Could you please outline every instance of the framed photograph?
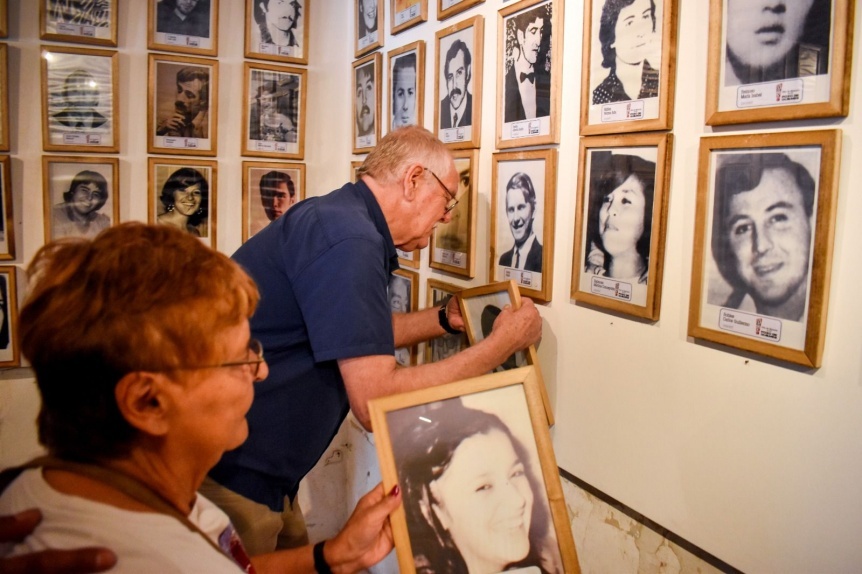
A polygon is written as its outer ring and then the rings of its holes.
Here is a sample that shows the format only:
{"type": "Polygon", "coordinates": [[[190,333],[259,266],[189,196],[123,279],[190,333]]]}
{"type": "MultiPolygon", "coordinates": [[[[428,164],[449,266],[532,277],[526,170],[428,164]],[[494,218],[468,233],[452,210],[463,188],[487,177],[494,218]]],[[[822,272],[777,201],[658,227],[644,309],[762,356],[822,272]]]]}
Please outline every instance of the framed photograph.
{"type": "Polygon", "coordinates": [[[302,159],[304,155],[306,113],[307,69],[257,63],[245,62],[244,83],[246,97],[243,102],[243,139],[242,154],[246,155],[284,159],[302,159]]]}
{"type": "Polygon", "coordinates": [[[441,141],[455,149],[474,148],[480,147],[481,131],[481,105],[484,20],[482,16],[476,16],[436,32],[435,88],[434,93],[436,99],[433,131],[441,141]]]}
{"type": "Polygon", "coordinates": [[[496,129],[496,146],[501,149],[555,143],[559,143],[560,107],[560,91],[562,84],[563,2],[551,0],[523,0],[499,10],[498,27],[497,116],[496,129]]]}
{"type": "MultiPolygon", "coordinates": [[[[469,343],[466,333],[454,334],[446,333],[441,336],[426,342],[425,347],[425,364],[440,361],[456,354],[467,347],[469,343]]],[[[458,294],[462,288],[452,284],[429,278],[427,282],[427,308],[438,308],[446,302],[449,298],[458,294]]]]}
{"type": "MultiPolygon", "coordinates": [[[[409,313],[418,310],[419,273],[400,269],[394,271],[390,277],[388,293],[392,313],[409,313]]],[[[418,351],[417,345],[412,347],[395,348],[395,355],[396,363],[401,366],[417,365],[418,351]]]]}
{"type": "Polygon", "coordinates": [[[523,294],[543,302],[549,302],[552,295],[553,255],[555,208],[556,166],[557,153],[554,148],[534,151],[496,153],[492,155],[492,198],[490,265],[490,276],[492,282],[514,280],[523,294]]]}
{"type": "Polygon", "coordinates": [[[10,149],[9,117],[8,68],[8,46],[4,43],[0,43],[0,151],[8,152],[10,149]]]}
{"type": "Polygon", "coordinates": [[[217,89],[209,89],[218,86],[218,60],[156,54],[149,55],[148,101],[148,153],[156,153],[215,156],[217,151],[217,89]]]}
{"type": "Polygon", "coordinates": [[[453,211],[449,222],[438,224],[431,235],[429,254],[430,267],[468,278],[475,277],[475,255],[476,247],[478,199],[478,168],[479,160],[478,149],[453,151],[453,155],[456,169],[459,174],[458,204],[453,211]]]}
{"type": "Polygon", "coordinates": [[[12,159],[8,156],[0,156],[0,260],[14,260],[16,254],[15,249],[14,218],[14,213],[11,186],[12,188],[11,170],[10,165],[12,159]]]}
{"type": "Polygon", "coordinates": [[[368,153],[375,147],[380,137],[380,126],[379,121],[381,110],[381,75],[382,57],[379,52],[353,62],[353,71],[355,90],[353,105],[354,124],[353,129],[353,154],[368,153]]]}
{"type": "Polygon", "coordinates": [[[41,59],[43,122],[43,150],[48,151],[70,151],[115,153],[119,151],[119,127],[118,52],[114,51],[54,46],[43,46],[41,59]]]}
{"type": "Polygon", "coordinates": [[[8,11],[7,0],[0,0],[0,37],[5,38],[8,36],[8,11]]]}
{"type": "Polygon", "coordinates": [[[295,204],[305,198],[305,164],[278,162],[261,162],[243,161],[243,220],[242,241],[246,241],[283,214],[295,204]]]}
{"type": "Polygon", "coordinates": [[[351,161],[351,170],[350,174],[351,176],[350,182],[355,183],[359,181],[358,169],[363,165],[363,161],[351,161]]]}
{"type": "MultiPolygon", "coordinates": [[[[118,0],[39,0],[40,18],[40,40],[91,44],[117,47],[117,22],[118,0]]],[[[5,37],[6,1],[3,0],[0,6],[3,16],[3,35],[5,37]]]]}
{"type": "Polygon", "coordinates": [[[437,13],[438,21],[444,20],[460,13],[485,1],[486,0],[437,0],[438,6],[437,13]]]}
{"type": "Polygon", "coordinates": [[[246,0],[245,57],[287,63],[308,64],[309,13],[308,15],[309,0],[246,0]]]}
{"type": "Polygon", "coordinates": [[[218,0],[149,0],[148,21],[148,49],[212,56],[218,56],[218,0]]]}
{"type": "Polygon", "coordinates": [[[688,335],[785,361],[815,368],[821,365],[826,327],[839,173],[841,134],[839,129],[701,138],[697,206],[688,335]]]}
{"type": "Polygon", "coordinates": [[[383,0],[352,0],[355,4],[356,39],[355,50],[355,57],[358,58],[367,53],[383,46],[384,6],[383,0]]]}
{"type": "Polygon", "coordinates": [[[421,249],[416,249],[412,251],[405,251],[396,247],[396,251],[399,263],[402,267],[409,267],[415,269],[419,269],[421,265],[421,249]]]}
{"type": "Polygon", "coordinates": [[[150,192],[150,199],[148,205],[148,222],[173,226],[201,239],[209,247],[216,248],[217,162],[210,160],[167,158],[154,158],[149,158],[148,181],[150,192]]]}
{"type": "Polygon", "coordinates": [[[428,0],[390,0],[391,4],[391,33],[395,34],[428,20],[428,0]]]}
{"type": "Polygon", "coordinates": [[[571,297],[575,300],[654,321],[659,319],[672,151],[672,135],[665,133],[580,138],[580,164],[585,167],[579,173],[571,289],[571,297]]]}
{"type": "Polygon", "coordinates": [[[581,135],[609,134],[672,129],[673,123],[678,16],[678,0],[585,0],[584,8],[583,60],[582,64],[580,128],[581,135]]]}
{"type": "Polygon", "coordinates": [[[3,315],[0,319],[0,367],[15,367],[20,366],[20,352],[18,344],[18,311],[16,266],[0,266],[0,315],[3,315]]]}
{"type": "Polygon", "coordinates": [[[542,410],[538,378],[534,369],[528,367],[372,400],[369,406],[384,489],[400,485],[404,502],[390,515],[400,573],[447,572],[469,572],[580,573],[579,565],[550,436],[542,410]]]}
{"type": "Polygon", "coordinates": [[[115,157],[85,157],[43,156],[43,198],[46,243],[66,237],[94,238],[101,232],[119,222],[119,160],[115,157]]]}
{"type": "Polygon", "coordinates": [[[400,127],[411,125],[423,126],[425,82],[425,43],[423,39],[388,52],[389,86],[389,96],[387,105],[390,131],[400,127]]]}
{"type": "Polygon", "coordinates": [[[845,116],[849,113],[849,89],[855,2],[848,0],[800,0],[780,4],[780,11],[754,2],[730,2],[726,0],[711,0],[708,60],[706,107],[706,124],[716,125],[826,117],[845,116]]]}

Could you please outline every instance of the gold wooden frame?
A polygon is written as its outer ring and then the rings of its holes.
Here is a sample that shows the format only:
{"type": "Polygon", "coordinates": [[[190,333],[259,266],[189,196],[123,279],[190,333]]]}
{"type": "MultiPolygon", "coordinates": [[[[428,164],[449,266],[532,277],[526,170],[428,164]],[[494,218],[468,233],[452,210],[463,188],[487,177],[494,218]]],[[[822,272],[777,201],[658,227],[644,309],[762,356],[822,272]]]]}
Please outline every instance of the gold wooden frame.
{"type": "Polygon", "coordinates": [[[166,167],[171,170],[169,176],[178,168],[190,167],[199,170],[204,169],[209,170],[210,176],[207,180],[209,187],[207,231],[208,239],[205,243],[213,249],[217,248],[216,236],[217,226],[217,179],[218,161],[193,158],[159,157],[149,157],[148,162],[148,223],[153,224],[158,223],[159,209],[156,204],[160,201],[161,188],[164,183],[156,172],[159,167],[166,167]]]}
{"type": "Polygon", "coordinates": [[[391,34],[396,34],[402,31],[427,21],[428,17],[428,0],[404,0],[410,3],[407,8],[396,14],[396,5],[399,0],[390,0],[391,28],[391,34]],[[407,14],[402,16],[403,12],[408,12],[407,14]],[[401,21],[397,22],[400,17],[401,21]]]}
{"type": "Polygon", "coordinates": [[[163,54],[150,54],[148,62],[148,102],[147,115],[148,137],[147,151],[152,154],[156,153],[178,155],[217,156],[218,114],[218,60],[163,54]],[[207,117],[208,137],[204,138],[165,135],[161,136],[156,134],[158,124],[157,120],[156,107],[160,102],[156,92],[161,87],[163,98],[168,94],[172,97],[176,96],[175,79],[170,81],[171,86],[159,86],[157,78],[159,64],[165,64],[177,66],[182,64],[208,68],[209,72],[207,117]]]}
{"type": "MultiPolygon", "coordinates": [[[[446,224],[440,224],[435,227],[432,233],[429,244],[429,263],[430,267],[468,278],[475,277],[478,200],[478,175],[479,149],[453,151],[452,155],[455,160],[469,160],[469,187],[465,193],[458,197],[459,203],[453,212],[451,221],[446,224]],[[438,235],[451,226],[458,226],[458,218],[466,218],[466,247],[463,251],[438,247],[438,235]]],[[[462,223],[461,228],[465,227],[462,223]]]]}
{"type": "MultiPolygon", "coordinates": [[[[828,78],[823,81],[822,91],[829,93],[824,101],[806,103],[751,107],[736,110],[723,108],[720,102],[723,91],[731,97],[733,90],[737,89],[737,100],[744,95],[749,99],[756,91],[758,99],[765,100],[767,95],[784,98],[801,97],[815,88],[803,88],[802,78],[792,78],[759,84],[744,84],[739,87],[748,87],[751,93],[742,95],[735,86],[722,88],[721,84],[725,61],[723,41],[725,24],[724,15],[724,0],[710,0],[710,25],[708,51],[708,65],[705,120],[707,125],[718,125],[845,116],[849,114],[851,63],[855,1],[847,0],[831,0],[831,43],[829,51],[829,69],[828,78]],[[797,95],[794,86],[800,86],[797,95]],[[760,86],[763,93],[757,92],[760,86]],[[791,84],[794,79],[797,83],[791,84]]],[[[808,77],[819,84],[818,75],[808,77]]]]}
{"type": "MultiPolygon", "coordinates": [[[[103,26],[87,25],[75,22],[59,22],[51,20],[47,5],[52,0],[39,0],[40,39],[43,40],[107,46],[112,47],[118,47],[117,31],[118,27],[118,0],[107,0],[110,5],[109,25],[107,27],[107,34],[103,33],[103,26]]],[[[0,6],[3,16],[3,31],[0,35],[5,36],[6,1],[3,0],[0,6]]],[[[58,3],[63,0],[57,0],[58,3]]]]}
{"type": "Polygon", "coordinates": [[[8,152],[10,150],[9,115],[10,111],[9,104],[8,59],[8,45],[4,43],[0,43],[0,151],[8,152]]]}
{"type": "MultiPolygon", "coordinates": [[[[481,139],[481,124],[483,71],[484,29],[484,17],[478,15],[438,31],[435,36],[434,101],[434,123],[432,131],[444,144],[453,149],[479,148],[481,139]],[[470,28],[474,29],[471,51],[471,77],[466,90],[472,97],[471,125],[469,127],[471,131],[469,139],[457,127],[445,129],[441,127],[441,97],[440,88],[445,62],[445,54],[441,54],[441,40],[449,36],[459,33],[470,28]],[[470,82],[472,82],[472,92],[468,91],[470,82]]],[[[445,88],[445,78],[443,82],[445,88]]]]}
{"type": "Polygon", "coordinates": [[[7,38],[9,30],[8,27],[8,9],[7,0],[0,0],[0,38],[7,38]]]}
{"type": "Polygon", "coordinates": [[[612,134],[672,129],[673,123],[676,82],[676,65],[679,0],[654,0],[661,9],[661,20],[662,32],[657,104],[645,101],[657,98],[648,98],[598,104],[592,104],[593,79],[592,75],[594,64],[601,70],[601,46],[598,42],[598,29],[593,29],[601,14],[601,6],[606,0],[584,0],[584,27],[581,76],[580,135],[612,134]],[[645,115],[648,102],[658,108],[656,117],[637,119],[638,114],[645,115]],[[645,102],[638,107],[632,102],[645,102]]]}
{"type": "Polygon", "coordinates": [[[416,101],[415,105],[416,123],[413,125],[424,126],[425,88],[425,40],[419,40],[400,48],[389,51],[387,55],[388,84],[387,101],[387,132],[392,131],[393,127],[392,123],[393,115],[392,111],[393,105],[393,83],[394,79],[393,68],[396,59],[410,52],[415,52],[417,61],[416,74],[416,101]]]}
{"type": "Polygon", "coordinates": [[[16,255],[15,244],[14,207],[12,191],[11,166],[11,159],[8,155],[0,156],[0,200],[2,200],[2,209],[0,211],[5,231],[0,246],[5,243],[5,248],[0,253],[0,261],[7,261],[14,260],[16,255]]]}
{"type": "MultiPolygon", "coordinates": [[[[419,288],[420,278],[417,272],[401,269],[392,272],[392,276],[397,276],[404,279],[409,282],[410,288],[409,302],[410,308],[405,312],[410,313],[418,311],[419,301],[419,288]]],[[[408,348],[409,354],[409,364],[400,366],[413,366],[417,364],[418,360],[418,344],[408,348]]],[[[396,353],[404,347],[394,349],[396,353]]],[[[390,276],[390,286],[392,278],[390,276]]]]}
{"type": "MultiPolygon", "coordinates": [[[[560,130],[562,78],[563,34],[563,18],[564,2],[552,0],[520,0],[522,1],[501,8],[498,13],[497,92],[496,119],[496,148],[501,149],[559,143],[560,130]],[[507,82],[506,64],[507,40],[511,39],[507,31],[507,23],[513,19],[515,14],[532,9],[539,10],[541,5],[551,6],[551,45],[550,49],[551,71],[548,79],[549,99],[549,115],[535,118],[506,122],[506,108],[507,82]]],[[[538,85],[538,74],[533,85],[538,85]]],[[[513,69],[512,80],[516,80],[513,69]]]]}
{"type": "Polygon", "coordinates": [[[294,204],[305,199],[306,195],[306,166],[302,163],[247,161],[242,161],[242,241],[244,242],[257,233],[259,229],[252,232],[253,225],[252,204],[257,209],[261,208],[260,178],[254,179],[250,170],[285,171],[291,170],[298,173],[298,182],[294,181],[296,198],[294,204]]]}
{"type": "MultiPolygon", "coordinates": [[[[697,208],[689,312],[688,335],[783,361],[816,368],[821,365],[825,339],[837,199],[842,133],[838,130],[807,131],[710,137],[701,138],[699,160],[697,208]],[[714,152],[758,152],[771,149],[777,152],[802,154],[805,147],[819,149],[819,177],[815,178],[816,190],[815,214],[807,295],[806,322],[791,320],[781,323],[781,318],[739,311],[737,307],[730,308],[704,302],[709,279],[705,270],[715,260],[708,252],[710,241],[706,238],[713,219],[714,152]],[[739,328],[756,329],[753,335],[738,334],[719,328],[719,319],[729,320],[736,329],[736,318],[753,323],[739,328]],[[802,340],[798,349],[768,341],[781,338],[784,333],[802,340]],[[704,325],[703,315],[710,307],[717,308],[715,325],[704,325]],[[773,326],[778,323],[777,333],[773,326]]],[[[719,275],[717,270],[710,275],[719,275]]]]}
{"type": "Polygon", "coordinates": [[[254,6],[260,2],[254,0],[246,0],[245,32],[244,51],[245,57],[282,63],[288,63],[308,65],[309,33],[309,16],[310,0],[299,0],[302,4],[300,17],[301,23],[302,39],[298,50],[289,46],[285,48],[273,43],[260,42],[257,50],[253,45],[254,27],[258,25],[254,15],[254,6]],[[297,56],[294,52],[300,52],[297,56]],[[264,48],[264,52],[259,48],[264,48]]]}
{"type": "MultiPolygon", "coordinates": [[[[456,296],[461,292],[463,288],[454,284],[448,283],[432,278],[428,278],[426,282],[426,308],[431,308],[436,307],[442,304],[443,299],[435,299],[435,290],[443,293],[447,296],[456,296]]],[[[424,363],[429,364],[435,362],[433,355],[433,343],[440,341],[450,341],[457,340],[457,346],[454,350],[455,354],[465,349],[469,344],[466,333],[454,334],[446,333],[438,337],[427,341],[424,345],[425,352],[424,357],[424,363]]]]}
{"type": "Polygon", "coordinates": [[[306,111],[306,103],[308,79],[307,69],[254,62],[244,62],[244,96],[242,106],[242,135],[241,154],[246,156],[263,157],[278,159],[304,159],[305,136],[307,120],[306,111]],[[285,77],[290,76],[299,77],[299,104],[297,108],[297,120],[296,124],[297,142],[278,142],[265,139],[252,139],[250,131],[251,127],[251,76],[255,72],[279,74],[279,81],[285,77]]]}
{"type": "Polygon", "coordinates": [[[157,22],[157,12],[158,0],[148,0],[148,46],[148,50],[154,50],[206,56],[218,56],[218,48],[219,6],[219,0],[200,0],[209,2],[210,12],[209,32],[211,38],[173,33],[160,32],[156,30],[157,22]]]}
{"type": "MultiPolygon", "coordinates": [[[[41,49],[42,124],[43,150],[48,151],[99,153],[115,153],[119,151],[121,117],[119,95],[119,52],[110,50],[93,49],[43,45],[41,49]],[[51,66],[56,65],[57,55],[61,55],[108,59],[110,63],[110,116],[105,123],[109,123],[111,131],[107,134],[88,133],[93,127],[77,128],[81,131],[65,131],[62,127],[52,125],[51,103],[51,86],[56,84],[58,92],[62,92],[62,83],[58,83],[53,80],[51,66]]],[[[97,111],[93,114],[101,115],[97,111]]],[[[75,69],[71,73],[79,70],[75,69]]]]}
{"type": "MultiPolygon", "coordinates": [[[[516,278],[522,294],[543,302],[551,302],[553,286],[553,263],[554,241],[557,149],[543,149],[541,150],[514,152],[499,152],[492,155],[491,220],[491,233],[489,271],[489,278],[493,282],[516,278]],[[498,273],[498,268],[509,269],[497,264],[502,253],[498,243],[498,219],[505,219],[505,186],[507,182],[498,181],[500,164],[510,162],[524,162],[537,160],[544,161],[544,187],[540,202],[542,222],[541,238],[536,232],[536,241],[542,239],[542,266],[540,272],[529,270],[514,271],[508,277],[506,272],[498,273]],[[529,286],[534,283],[533,273],[540,274],[541,286],[537,289],[529,286]],[[499,183],[504,186],[501,191],[499,183]]],[[[536,190],[537,201],[541,192],[536,190]]],[[[508,229],[508,223],[504,229],[508,229]]]]}
{"type": "Polygon", "coordinates": [[[655,321],[659,319],[660,313],[666,228],[669,199],[673,135],[664,133],[655,133],[581,138],[578,185],[571,284],[571,297],[575,300],[622,313],[655,321]],[[588,173],[588,155],[595,151],[614,151],[618,153],[645,147],[656,149],[656,155],[650,229],[650,241],[647,285],[644,304],[637,304],[632,299],[633,285],[604,275],[589,273],[585,270],[589,230],[588,213],[592,213],[590,203],[601,198],[594,197],[589,183],[592,173],[588,173]],[[588,290],[582,282],[586,280],[590,281],[588,290]]]}
{"type": "Polygon", "coordinates": [[[15,367],[20,366],[20,348],[18,342],[18,310],[17,287],[17,267],[10,265],[8,266],[0,266],[0,275],[6,275],[6,280],[8,288],[6,295],[7,299],[7,319],[9,327],[8,331],[12,357],[7,360],[0,360],[0,367],[15,367]]]}
{"type": "Polygon", "coordinates": [[[354,57],[359,58],[364,55],[383,46],[384,32],[384,0],[365,0],[377,3],[377,22],[376,37],[368,41],[365,45],[361,45],[365,37],[359,38],[359,19],[361,16],[359,9],[359,0],[352,0],[354,5],[354,21],[355,43],[354,41],[355,50],[354,57]]]}
{"type": "MultiPolygon", "coordinates": [[[[534,367],[525,367],[424,389],[370,400],[369,407],[385,492],[397,485],[401,486],[405,502],[391,514],[392,529],[401,574],[413,574],[416,570],[406,508],[415,508],[418,504],[414,485],[408,473],[399,474],[399,457],[407,458],[414,453],[420,457],[430,446],[414,439],[418,451],[411,450],[411,438],[423,430],[435,431],[438,423],[445,424],[446,418],[432,420],[436,402],[460,399],[464,406],[496,415],[517,441],[527,447],[529,463],[524,461],[528,477],[535,472],[530,485],[540,490],[534,496],[534,504],[547,511],[550,530],[554,531],[561,564],[552,570],[580,574],[579,565],[550,436],[542,410],[541,383],[534,367]],[[404,428],[403,420],[409,417],[431,426],[404,428]]],[[[442,564],[430,564],[435,571],[446,571],[442,564]]],[[[424,513],[410,511],[411,519],[424,513]]],[[[498,453],[489,453],[490,458],[498,453]]]]}
{"type": "Polygon", "coordinates": [[[351,165],[350,180],[353,184],[359,181],[359,179],[356,174],[358,170],[364,162],[362,161],[351,161],[350,164],[351,165]]]}
{"type": "Polygon", "coordinates": [[[447,19],[485,1],[486,0],[437,0],[438,7],[437,12],[437,19],[440,21],[447,19]],[[448,3],[448,6],[444,7],[444,3],[448,3]]]}
{"type": "Polygon", "coordinates": [[[381,137],[381,111],[382,107],[381,102],[382,92],[381,79],[382,55],[378,52],[357,60],[353,62],[352,71],[353,76],[351,82],[355,88],[356,74],[358,69],[370,63],[373,67],[373,71],[375,98],[374,142],[368,142],[369,145],[356,145],[363,143],[359,141],[359,137],[365,137],[357,135],[356,112],[356,99],[355,92],[351,98],[352,119],[353,153],[356,154],[368,153],[376,146],[381,137]]]}
{"type": "MultiPolygon", "coordinates": [[[[114,226],[120,223],[119,159],[115,157],[97,157],[63,156],[45,155],[42,160],[44,235],[46,244],[59,238],[54,235],[53,214],[54,210],[62,199],[63,190],[58,194],[58,190],[54,183],[54,178],[52,173],[54,164],[64,164],[79,165],[74,170],[76,174],[87,169],[95,171],[95,166],[110,166],[111,177],[106,179],[110,185],[109,194],[112,209],[110,210],[111,222],[110,226],[114,226]]],[[[69,176],[74,172],[69,171],[69,176]]]]}

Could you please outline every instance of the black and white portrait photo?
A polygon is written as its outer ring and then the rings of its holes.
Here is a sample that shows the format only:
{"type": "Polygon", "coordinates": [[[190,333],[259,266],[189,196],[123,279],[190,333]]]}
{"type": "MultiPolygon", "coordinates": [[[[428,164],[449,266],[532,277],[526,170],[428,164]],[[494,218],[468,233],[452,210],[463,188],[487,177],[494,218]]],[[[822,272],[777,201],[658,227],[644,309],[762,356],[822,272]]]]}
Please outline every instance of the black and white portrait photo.
{"type": "Polygon", "coordinates": [[[472,244],[475,224],[475,190],[473,172],[474,166],[479,162],[473,151],[463,150],[453,153],[455,166],[459,176],[457,197],[459,201],[452,211],[449,222],[439,223],[434,229],[431,240],[431,267],[468,277],[473,277],[473,256],[476,247],[472,244]]]}
{"type": "Polygon", "coordinates": [[[356,26],[356,47],[355,54],[357,57],[373,49],[382,45],[382,33],[383,9],[383,0],[352,0],[355,4],[356,26]]]}
{"type": "Polygon", "coordinates": [[[62,39],[62,37],[75,42],[101,44],[113,46],[117,46],[117,33],[116,29],[117,13],[117,0],[39,0],[44,3],[42,30],[42,39],[62,39]]]}
{"type": "MultiPolygon", "coordinates": [[[[409,313],[416,310],[415,304],[418,300],[418,295],[414,290],[417,276],[415,274],[407,275],[408,272],[402,271],[390,275],[388,294],[392,313],[409,313]]],[[[395,355],[396,363],[401,366],[409,366],[414,363],[415,352],[415,348],[405,347],[395,348],[395,355]]]]}
{"type": "Polygon", "coordinates": [[[416,50],[412,50],[391,58],[390,71],[391,90],[390,97],[391,115],[390,130],[410,125],[418,125],[417,115],[419,107],[417,104],[420,98],[418,67],[418,54],[416,50]]]}
{"type": "Polygon", "coordinates": [[[280,60],[287,62],[307,63],[306,45],[306,35],[305,0],[248,0],[248,7],[251,17],[247,23],[247,33],[246,55],[266,59],[280,60]]]}
{"type": "Polygon", "coordinates": [[[171,226],[203,239],[207,245],[215,245],[215,215],[216,195],[215,162],[178,162],[170,163],[161,158],[150,158],[150,183],[151,189],[150,222],[171,226]]]}
{"type": "Polygon", "coordinates": [[[0,266],[0,367],[12,367],[20,365],[20,355],[18,345],[18,322],[17,307],[16,266],[0,266]]]}
{"type": "Polygon", "coordinates": [[[0,260],[11,260],[15,258],[15,241],[12,192],[11,187],[11,160],[9,155],[0,156],[0,260]]]}
{"type": "Polygon", "coordinates": [[[505,19],[505,44],[504,123],[546,117],[550,115],[552,77],[551,72],[551,25],[552,3],[549,1],[517,13],[505,19]]]}
{"type": "MultiPolygon", "coordinates": [[[[472,293],[473,290],[468,290],[462,293],[461,307],[469,340],[473,346],[490,335],[494,322],[505,307],[513,305],[513,299],[508,290],[510,284],[509,281],[473,289],[480,290],[479,294],[472,293]],[[499,288],[491,290],[494,286],[499,288]]],[[[495,372],[521,367],[529,364],[527,350],[522,350],[513,354],[502,364],[494,369],[495,372]]]]}
{"type": "Polygon", "coordinates": [[[247,89],[245,139],[244,152],[253,155],[257,152],[281,153],[280,157],[298,157],[300,150],[300,137],[302,104],[305,70],[290,68],[246,63],[246,83],[247,89]]]}
{"type": "Polygon", "coordinates": [[[152,36],[149,40],[149,48],[217,56],[217,28],[218,2],[214,0],[149,0],[152,26],[152,36]]]}
{"type": "Polygon", "coordinates": [[[353,72],[354,87],[353,108],[354,127],[353,125],[354,142],[353,146],[355,150],[374,147],[380,134],[380,128],[377,121],[380,111],[379,85],[381,56],[377,53],[354,63],[353,72]]]}
{"type": "Polygon", "coordinates": [[[481,44],[483,33],[483,21],[478,16],[437,32],[436,37],[436,67],[435,92],[436,96],[435,115],[437,135],[444,143],[451,144],[455,147],[478,147],[480,118],[481,69],[481,44]]]}
{"type": "Polygon", "coordinates": [[[97,159],[93,158],[73,158],[53,156],[44,156],[44,192],[46,223],[46,242],[67,237],[78,237],[91,239],[117,222],[119,218],[118,192],[116,188],[118,180],[118,161],[114,158],[97,159]]]}
{"type": "Polygon", "coordinates": [[[245,240],[256,234],[270,223],[285,214],[291,207],[304,198],[304,164],[296,164],[244,162],[244,193],[247,199],[244,203],[247,207],[245,240]]]}
{"type": "Polygon", "coordinates": [[[167,148],[176,153],[192,153],[213,155],[215,148],[215,97],[218,91],[209,87],[216,85],[217,61],[150,54],[150,78],[154,83],[151,87],[151,104],[153,108],[152,147],[167,148]]]}

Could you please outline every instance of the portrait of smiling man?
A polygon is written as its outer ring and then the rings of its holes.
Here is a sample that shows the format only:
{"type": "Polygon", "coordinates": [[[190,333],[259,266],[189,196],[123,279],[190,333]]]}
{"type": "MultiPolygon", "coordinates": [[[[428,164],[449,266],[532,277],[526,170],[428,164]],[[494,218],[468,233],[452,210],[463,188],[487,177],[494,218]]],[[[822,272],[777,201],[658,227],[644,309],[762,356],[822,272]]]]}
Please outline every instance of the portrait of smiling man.
{"type": "Polygon", "coordinates": [[[512,176],[506,186],[505,201],[506,215],[514,242],[513,247],[499,257],[499,265],[515,269],[542,273],[543,247],[536,236],[534,228],[534,221],[536,213],[536,193],[532,180],[528,174],[519,172],[512,176]]]}
{"type": "Polygon", "coordinates": [[[510,122],[549,116],[551,87],[550,60],[549,56],[551,33],[551,4],[547,3],[541,6],[514,15],[506,22],[507,34],[506,53],[510,60],[506,74],[504,97],[505,105],[504,122],[510,122]]]}

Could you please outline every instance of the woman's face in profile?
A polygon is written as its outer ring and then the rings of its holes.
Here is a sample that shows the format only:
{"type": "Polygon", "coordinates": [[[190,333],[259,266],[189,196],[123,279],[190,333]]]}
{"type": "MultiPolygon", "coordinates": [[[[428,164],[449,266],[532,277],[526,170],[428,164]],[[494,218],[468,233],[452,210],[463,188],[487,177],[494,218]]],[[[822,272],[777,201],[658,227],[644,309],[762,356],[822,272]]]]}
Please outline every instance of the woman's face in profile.
{"type": "Polygon", "coordinates": [[[632,174],[618,187],[603,197],[602,204],[599,213],[599,228],[604,249],[612,256],[621,254],[634,249],[644,230],[645,196],[642,182],[632,174]]]}
{"type": "Polygon", "coordinates": [[[800,40],[807,17],[814,0],[727,0],[727,48],[744,64],[754,67],[766,67],[776,63],[783,58],[800,40]]]}
{"type": "Polygon", "coordinates": [[[187,217],[193,215],[200,208],[202,201],[202,194],[200,184],[194,184],[185,188],[174,191],[174,204],[177,212],[187,217]]]}
{"type": "Polygon", "coordinates": [[[105,198],[104,193],[96,182],[78,184],[73,191],[71,205],[72,209],[78,214],[83,216],[87,215],[101,207],[105,198]]]}
{"type": "Polygon", "coordinates": [[[443,526],[449,533],[471,572],[500,572],[508,565],[525,558],[530,550],[529,534],[534,496],[527,477],[524,463],[519,459],[509,438],[504,432],[494,429],[487,433],[474,435],[462,441],[455,451],[448,467],[441,477],[430,486],[435,500],[434,509],[443,526]]]}
{"type": "Polygon", "coordinates": [[[617,60],[628,65],[639,65],[647,55],[647,49],[653,29],[652,8],[651,0],[635,0],[632,4],[621,9],[615,27],[615,40],[611,47],[614,48],[617,60]]]}

